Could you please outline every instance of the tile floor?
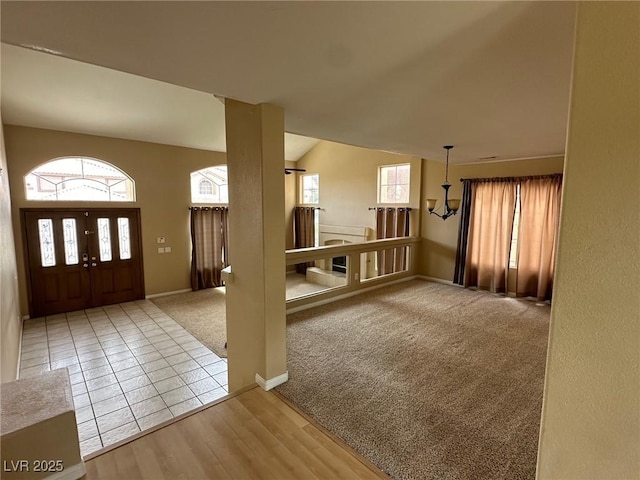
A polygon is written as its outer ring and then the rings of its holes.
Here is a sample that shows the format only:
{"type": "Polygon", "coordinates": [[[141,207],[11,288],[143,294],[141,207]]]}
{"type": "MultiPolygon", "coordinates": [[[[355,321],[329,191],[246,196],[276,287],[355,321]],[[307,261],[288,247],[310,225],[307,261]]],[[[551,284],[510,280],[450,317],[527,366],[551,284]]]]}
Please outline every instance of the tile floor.
{"type": "Polygon", "coordinates": [[[66,367],[70,373],[82,455],[86,455],[228,394],[226,359],[221,359],[150,301],[139,301],[85,310],[24,321],[20,373],[21,378],[37,375],[45,371],[66,367]]]}

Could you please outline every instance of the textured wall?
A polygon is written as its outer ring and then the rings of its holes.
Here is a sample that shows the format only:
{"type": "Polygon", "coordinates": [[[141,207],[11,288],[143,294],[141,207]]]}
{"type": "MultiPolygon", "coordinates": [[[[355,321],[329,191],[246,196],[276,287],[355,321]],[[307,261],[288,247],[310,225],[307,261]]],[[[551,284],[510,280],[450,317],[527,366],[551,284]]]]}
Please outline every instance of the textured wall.
{"type": "Polygon", "coordinates": [[[1,361],[1,375],[0,380],[4,382],[16,379],[21,327],[18,292],[16,256],[11,218],[11,203],[5,151],[4,137],[0,120],[0,166],[1,170],[0,179],[0,339],[1,361]]]}
{"type": "MultiPolygon", "coordinates": [[[[141,208],[143,251],[146,295],[190,288],[190,270],[191,248],[189,229],[190,175],[192,171],[226,162],[226,155],[221,153],[104,137],[13,126],[5,126],[13,208],[13,225],[20,239],[20,227],[19,209],[37,207],[128,206],[141,208]],[[109,204],[94,202],[66,202],[60,203],[25,201],[23,176],[36,166],[51,159],[70,155],[82,155],[99,158],[115,165],[131,175],[136,182],[137,202],[109,204]],[[172,247],[172,254],[158,254],[156,240],[157,236],[166,236],[166,245],[172,247]]],[[[28,315],[26,278],[24,274],[23,250],[21,242],[16,242],[22,315],[28,315]]],[[[292,243],[292,224],[291,211],[295,203],[295,179],[287,182],[289,200],[285,207],[285,220],[290,231],[287,241],[292,243]]]]}
{"type": "Polygon", "coordinates": [[[234,279],[226,286],[226,302],[229,369],[229,387],[231,391],[253,384],[257,372],[265,381],[286,373],[285,256],[285,220],[282,214],[285,205],[284,182],[284,111],[280,108],[268,104],[253,105],[227,99],[225,105],[227,145],[229,177],[229,199],[234,208],[229,215],[230,262],[234,279]]]}
{"type": "MultiPolygon", "coordinates": [[[[297,162],[299,168],[305,168],[309,174],[318,172],[320,185],[320,223],[329,225],[364,226],[375,229],[375,214],[367,209],[377,205],[378,168],[384,165],[411,163],[410,203],[409,207],[420,208],[420,173],[421,165],[420,158],[324,141],[319,143],[297,162]]],[[[419,214],[415,213],[412,217],[413,231],[418,232],[419,214]]]]}
{"type": "Polygon", "coordinates": [[[573,79],[555,289],[552,310],[538,467],[538,478],[589,479],[640,479],[640,92],[640,2],[581,2],[578,15],[573,79]]]}

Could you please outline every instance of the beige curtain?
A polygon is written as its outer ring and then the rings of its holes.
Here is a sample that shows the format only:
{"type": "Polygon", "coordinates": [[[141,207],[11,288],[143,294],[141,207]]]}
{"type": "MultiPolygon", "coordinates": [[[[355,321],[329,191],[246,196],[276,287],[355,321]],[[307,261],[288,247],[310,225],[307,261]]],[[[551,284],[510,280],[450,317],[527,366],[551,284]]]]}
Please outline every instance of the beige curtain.
{"type": "Polygon", "coordinates": [[[523,181],[520,188],[521,210],[518,237],[516,296],[530,296],[542,300],[550,299],[552,290],[555,250],[559,219],[562,181],[561,175],[548,178],[536,178],[523,181]]]}
{"type": "Polygon", "coordinates": [[[467,254],[465,265],[464,287],[474,287],[498,293],[506,293],[510,246],[515,208],[517,181],[509,179],[497,181],[491,180],[476,182],[473,188],[472,195],[467,254]]]}
{"type": "MultiPolygon", "coordinates": [[[[410,208],[399,208],[381,207],[376,209],[376,238],[379,239],[403,237],[409,235],[410,221],[410,208]]],[[[406,247],[395,248],[382,250],[377,252],[378,275],[382,275],[402,271],[407,268],[406,247]]]]}
{"type": "Polygon", "coordinates": [[[192,250],[191,283],[192,290],[217,287],[222,285],[221,276],[221,270],[227,266],[228,238],[228,207],[191,207],[191,230],[192,250]]]}
{"type": "MultiPolygon", "coordinates": [[[[315,246],[315,217],[316,207],[294,207],[294,248],[307,248],[315,246]]],[[[296,272],[301,273],[305,273],[307,268],[313,266],[313,262],[296,264],[296,272]]]]}

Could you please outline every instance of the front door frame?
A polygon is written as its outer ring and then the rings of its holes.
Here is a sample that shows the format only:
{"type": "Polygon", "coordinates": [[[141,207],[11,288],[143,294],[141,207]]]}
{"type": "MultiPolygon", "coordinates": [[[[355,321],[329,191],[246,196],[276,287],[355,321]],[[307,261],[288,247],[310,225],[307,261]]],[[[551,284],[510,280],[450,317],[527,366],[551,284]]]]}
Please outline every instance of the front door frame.
{"type": "MultiPolygon", "coordinates": [[[[23,255],[25,266],[28,305],[30,318],[34,318],[34,314],[32,288],[32,279],[29,249],[27,234],[27,224],[26,217],[27,213],[69,212],[74,214],[87,212],[98,215],[102,212],[107,212],[122,211],[131,212],[137,221],[137,240],[135,243],[135,247],[139,253],[140,285],[140,294],[138,299],[145,299],[144,260],[142,246],[142,229],[140,207],[102,207],[92,208],[70,207],[69,208],[59,207],[20,208],[21,230],[23,246],[23,255]]],[[[94,296],[92,293],[85,308],[93,308],[99,306],[94,303],[94,296]]]]}

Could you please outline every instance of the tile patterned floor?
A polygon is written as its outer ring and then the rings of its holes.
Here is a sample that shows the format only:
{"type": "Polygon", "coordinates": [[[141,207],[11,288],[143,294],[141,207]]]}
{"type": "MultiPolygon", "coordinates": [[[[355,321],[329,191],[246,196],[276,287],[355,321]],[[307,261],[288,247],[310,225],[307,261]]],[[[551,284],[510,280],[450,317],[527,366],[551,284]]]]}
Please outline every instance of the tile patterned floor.
{"type": "Polygon", "coordinates": [[[50,370],[66,367],[69,371],[74,399],[81,451],[83,456],[228,394],[226,360],[216,355],[150,301],[142,300],[24,321],[19,377],[24,378],[50,370]]]}

